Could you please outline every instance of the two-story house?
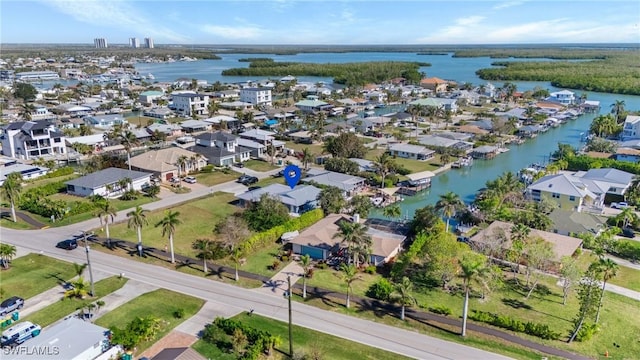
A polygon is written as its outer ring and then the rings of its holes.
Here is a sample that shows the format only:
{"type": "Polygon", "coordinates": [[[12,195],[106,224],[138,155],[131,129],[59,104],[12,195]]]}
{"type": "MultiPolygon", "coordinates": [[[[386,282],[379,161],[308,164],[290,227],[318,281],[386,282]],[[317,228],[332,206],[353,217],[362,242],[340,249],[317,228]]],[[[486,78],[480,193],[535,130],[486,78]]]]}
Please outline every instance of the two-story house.
{"type": "Polygon", "coordinates": [[[622,136],[622,140],[639,139],[640,137],[640,116],[634,115],[627,115],[624,122],[622,136]]]}
{"type": "Polygon", "coordinates": [[[250,103],[255,106],[272,106],[272,93],[270,88],[261,87],[257,88],[253,87],[251,88],[244,88],[240,90],[240,101],[243,102],[250,103]]]}
{"type": "Polygon", "coordinates": [[[176,94],[172,94],[172,98],[173,106],[176,112],[183,115],[190,116],[205,115],[208,113],[209,95],[198,94],[194,93],[180,93],[176,94]]]}
{"type": "Polygon", "coordinates": [[[547,100],[560,103],[561,104],[567,106],[575,103],[576,98],[575,97],[575,93],[572,92],[568,90],[563,90],[556,92],[550,93],[550,97],[547,100]]]}
{"type": "Polygon", "coordinates": [[[34,159],[45,156],[64,154],[67,152],[66,147],[65,136],[60,132],[50,123],[46,121],[28,121],[26,122],[17,122],[11,123],[2,128],[2,151],[4,155],[15,158],[28,159],[34,159]]]}
{"type": "Polygon", "coordinates": [[[195,141],[196,145],[186,149],[202,155],[207,158],[209,163],[216,166],[231,166],[236,162],[244,162],[249,160],[251,155],[251,150],[238,145],[237,137],[233,134],[221,131],[211,132],[201,134],[195,137],[195,141]]]}

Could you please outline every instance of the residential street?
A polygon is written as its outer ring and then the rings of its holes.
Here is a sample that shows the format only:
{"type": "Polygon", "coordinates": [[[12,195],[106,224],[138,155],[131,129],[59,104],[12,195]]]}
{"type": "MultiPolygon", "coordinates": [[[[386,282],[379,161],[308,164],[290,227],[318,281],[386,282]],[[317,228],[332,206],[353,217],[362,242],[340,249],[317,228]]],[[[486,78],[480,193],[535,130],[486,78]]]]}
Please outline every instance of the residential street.
{"type": "MultiPolygon", "coordinates": [[[[508,358],[463,345],[449,342],[402,329],[368,321],[294,302],[293,307],[293,318],[295,324],[415,358],[420,359],[506,359],[508,358]]],[[[287,300],[279,295],[273,295],[260,291],[241,288],[174,271],[161,267],[145,264],[96,251],[91,253],[91,260],[94,270],[116,275],[122,273],[130,279],[156,287],[162,287],[204,299],[216,306],[227,308],[232,313],[254,309],[255,313],[283,321],[287,321],[287,300]]],[[[86,222],[62,228],[26,231],[2,229],[2,241],[39,253],[42,249],[43,254],[71,262],[84,262],[86,254],[80,249],[68,251],[55,248],[56,243],[81,229],[90,229],[95,221],[91,220],[86,222]]]]}

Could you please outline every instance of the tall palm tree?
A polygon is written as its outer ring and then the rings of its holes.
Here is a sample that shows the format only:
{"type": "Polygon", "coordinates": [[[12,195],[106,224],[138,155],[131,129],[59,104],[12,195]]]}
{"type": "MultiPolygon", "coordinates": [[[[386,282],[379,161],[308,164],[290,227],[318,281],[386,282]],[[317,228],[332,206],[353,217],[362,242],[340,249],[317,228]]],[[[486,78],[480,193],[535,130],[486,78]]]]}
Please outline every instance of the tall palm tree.
{"type": "Polygon", "coordinates": [[[313,155],[308,147],[305,147],[302,151],[301,161],[302,161],[304,169],[307,170],[309,169],[309,163],[313,161],[313,155]]]}
{"type": "Polygon", "coordinates": [[[138,206],[133,210],[129,212],[125,215],[129,218],[128,223],[128,228],[136,228],[137,232],[138,242],[139,255],[142,256],[141,252],[142,244],[142,227],[148,224],[148,221],[146,217],[148,210],[144,209],[140,206],[138,206]]]}
{"type": "Polygon", "coordinates": [[[127,153],[128,168],[131,172],[131,152],[132,148],[138,144],[138,140],[134,133],[129,130],[126,130],[118,135],[118,140],[124,148],[127,153]]]}
{"type": "Polygon", "coordinates": [[[598,323],[604,295],[605,291],[606,284],[608,281],[616,276],[619,269],[619,265],[612,260],[608,258],[600,258],[597,262],[592,265],[595,267],[595,273],[602,277],[602,289],[596,314],[595,322],[598,323]]]}
{"type": "Polygon", "coordinates": [[[109,220],[112,224],[117,214],[116,209],[110,202],[109,199],[103,198],[96,203],[97,210],[96,215],[99,219],[102,227],[103,221],[104,223],[107,240],[107,244],[110,249],[111,246],[110,234],[109,227],[109,220]]]}
{"type": "Polygon", "coordinates": [[[182,175],[185,175],[186,172],[186,165],[188,161],[188,157],[184,155],[182,155],[178,157],[178,158],[175,165],[179,166],[178,167],[179,177],[182,175]],[[184,173],[183,174],[182,169],[184,169],[185,170],[184,173]]]}
{"type": "Polygon", "coordinates": [[[383,210],[383,216],[393,219],[397,219],[401,217],[401,209],[397,203],[386,207],[383,210]]]}
{"type": "Polygon", "coordinates": [[[234,263],[235,269],[235,282],[239,281],[239,270],[238,272],[239,264],[241,263],[244,256],[244,248],[241,246],[239,246],[232,250],[231,255],[231,259],[234,263]]]}
{"type": "Polygon", "coordinates": [[[303,270],[303,275],[302,273],[303,281],[303,299],[306,299],[307,292],[306,289],[306,279],[309,273],[309,271],[311,267],[311,258],[307,253],[300,258],[300,264],[303,270]]]}
{"type": "Polygon", "coordinates": [[[13,257],[16,255],[17,251],[16,247],[12,245],[3,243],[0,243],[0,261],[5,269],[7,269],[10,267],[10,263],[13,257]]]}
{"type": "Polygon", "coordinates": [[[367,234],[367,227],[361,224],[347,221],[343,221],[339,223],[339,232],[334,235],[334,237],[340,237],[347,243],[348,253],[349,256],[353,256],[353,261],[357,266],[359,255],[367,252],[367,248],[370,248],[372,240],[370,235],[367,234]]]}
{"type": "Polygon", "coordinates": [[[460,268],[460,272],[458,276],[462,278],[465,295],[463,309],[463,318],[461,335],[466,337],[466,329],[468,312],[469,298],[469,293],[474,286],[479,285],[486,287],[486,280],[491,269],[487,265],[485,256],[477,253],[467,252],[459,262],[460,268]]]}
{"type": "Polygon", "coordinates": [[[352,289],[352,283],[355,281],[361,279],[357,272],[357,268],[352,264],[347,265],[343,263],[340,267],[340,269],[342,272],[342,278],[347,286],[346,308],[350,308],[350,297],[352,289]]]}
{"type": "Polygon", "coordinates": [[[213,259],[212,243],[211,239],[201,238],[195,240],[192,244],[192,249],[199,251],[198,255],[203,261],[203,270],[205,274],[208,272],[207,264],[207,260],[213,259]]]}
{"type": "Polygon", "coordinates": [[[392,157],[387,152],[383,152],[374,162],[374,166],[377,172],[381,177],[381,188],[385,188],[385,179],[387,175],[391,173],[394,167],[394,163],[392,157]]]}
{"type": "Polygon", "coordinates": [[[440,196],[440,198],[435,206],[436,210],[441,211],[443,215],[447,218],[446,225],[446,232],[448,232],[450,219],[457,213],[457,211],[464,207],[464,204],[458,195],[450,191],[440,196]]]}
{"type": "Polygon", "coordinates": [[[168,235],[170,245],[171,261],[172,265],[175,261],[173,239],[177,225],[181,224],[182,222],[178,217],[180,214],[180,212],[176,211],[167,210],[164,217],[157,223],[156,223],[155,227],[161,227],[162,231],[162,236],[168,235]]]}
{"type": "Polygon", "coordinates": [[[625,105],[626,105],[624,100],[616,100],[612,105],[611,103],[612,110],[611,112],[616,115],[615,116],[617,121],[621,123],[621,117],[625,110],[625,105]]]}
{"type": "Polygon", "coordinates": [[[21,174],[17,172],[14,172],[7,175],[5,180],[2,186],[2,192],[3,198],[9,200],[12,214],[12,218],[15,223],[17,220],[15,208],[15,204],[19,201],[22,190],[22,178],[21,174]]]}
{"type": "Polygon", "coordinates": [[[401,312],[400,319],[405,321],[405,307],[413,305],[417,303],[416,298],[412,295],[413,285],[411,281],[408,277],[403,277],[401,282],[394,285],[394,300],[400,303],[401,307],[401,312]]]}
{"type": "Polygon", "coordinates": [[[32,114],[36,111],[35,106],[31,103],[25,103],[20,106],[19,115],[26,121],[31,121],[32,119],[32,114]]]}

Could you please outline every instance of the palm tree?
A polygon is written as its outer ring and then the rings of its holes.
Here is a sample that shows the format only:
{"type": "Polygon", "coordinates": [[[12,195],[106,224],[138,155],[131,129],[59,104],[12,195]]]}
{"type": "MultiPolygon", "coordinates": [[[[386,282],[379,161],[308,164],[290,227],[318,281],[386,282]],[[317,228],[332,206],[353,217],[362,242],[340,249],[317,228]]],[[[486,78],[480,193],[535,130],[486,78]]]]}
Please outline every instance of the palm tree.
{"type": "Polygon", "coordinates": [[[616,276],[619,269],[619,265],[612,260],[608,258],[600,258],[597,262],[592,265],[595,267],[595,273],[602,276],[602,289],[596,314],[595,322],[598,323],[604,295],[606,284],[608,281],[616,276]]]}
{"type": "Polygon", "coordinates": [[[388,152],[383,152],[375,161],[375,166],[376,171],[381,177],[381,188],[385,188],[385,176],[391,173],[394,167],[393,159],[391,157],[388,152]]]}
{"type": "Polygon", "coordinates": [[[211,259],[213,258],[212,243],[211,239],[202,238],[200,239],[196,239],[192,244],[192,249],[199,251],[198,257],[202,258],[203,262],[203,270],[205,274],[208,272],[207,264],[207,260],[211,259]]]}
{"type": "Polygon", "coordinates": [[[0,243],[0,261],[2,264],[3,268],[7,269],[10,267],[10,263],[13,257],[16,255],[17,251],[16,247],[12,245],[3,243],[0,243]]]}
{"type": "Polygon", "coordinates": [[[2,192],[3,198],[9,199],[12,215],[13,221],[17,223],[17,220],[15,208],[15,204],[19,201],[22,190],[22,178],[21,174],[17,172],[14,172],[7,175],[5,180],[2,186],[2,192]]]}
{"type": "Polygon", "coordinates": [[[401,217],[401,210],[398,204],[397,203],[386,207],[383,210],[383,216],[393,219],[397,219],[401,217]]]}
{"type": "Polygon", "coordinates": [[[303,299],[306,299],[306,279],[309,273],[309,271],[311,267],[311,258],[307,253],[300,258],[300,263],[303,269],[303,275],[302,273],[303,281],[303,299]]]}
{"type": "Polygon", "coordinates": [[[118,135],[118,139],[120,143],[124,148],[126,150],[127,154],[128,169],[131,171],[131,151],[134,146],[138,144],[138,140],[134,133],[128,130],[126,130],[118,135]]]}
{"type": "Polygon", "coordinates": [[[347,221],[342,221],[339,225],[340,231],[333,236],[336,237],[341,237],[347,244],[349,257],[353,254],[353,262],[357,264],[359,256],[362,252],[366,252],[366,248],[371,246],[371,236],[367,234],[367,227],[361,224],[347,221]],[[354,250],[358,248],[358,251],[354,250]]]}
{"type": "Polygon", "coordinates": [[[109,249],[111,246],[109,226],[109,219],[113,224],[114,219],[117,214],[115,207],[110,203],[109,199],[103,198],[96,203],[97,211],[96,216],[99,218],[101,226],[102,226],[104,220],[105,231],[106,231],[107,242],[109,249]]]}
{"type": "Polygon", "coordinates": [[[30,103],[25,103],[20,106],[20,108],[19,115],[26,121],[31,121],[32,119],[32,115],[36,110],[34,105],[30,103]]]}
{"type": "Polygon", "coordinates": [[[463,285],[465,293],[465,296],[463,308],[463,318],[461,335],[466,337],[466,328],[468,312],[469,298],[469,294],[473,286],[479,284],[484,287],[486,287],[486,279],[490,271],[490,268],[486,266],[486,257],[477,253],[467,252],[459,262],[460,268],[460,272],[459,277],[463,278],[463,285]]]}
{"type": "Polygon", "coordinates": [[[395,301],[399,302],[401,306],[401,312],[400,319],[405,321],[405,307],[413,305],[417,303],[416,299],[412,296],[413,285],[411,281],[408,277],[403,277],[401,282],[394,285],[394,293],[395,301]]]}
{"type": "Polygon", "coordinates": [[[175,165],[179,166],[178,167],[179,177],[181,177],[182,173],[182,169],[184,168],[186,174],[186,165],[188,161],[188,157],[184,155],[182,155],[178,157],[178,158],[175,165]]]}
{"type": "Polygon", "coordinates": [[[89,293],[89,284],[80,276],[77,280],[71,283],[72,287],[70,290],[65,291],[64,296],[66,298],[77,298],[82,299],[86,297],[89,293]]]}
{"type": "Polygon", "coordinates": [[[177,225],[181,224],[183,222],[177,217],[181,214],[177,211],[166,210],[164,217],[154,227],[161,227],[162,231],[162,236],[168,235],[169,239],[171,256],[171,264],[175,263],[173,239],[177,225]]]}
{"type": "Polygon", "coordinates": [[[143,226],[148,224],[148,221],[146,217],[148,210],[144,209],[140,206],[138,206],[133,210],[129,212],[125,215],[129,218],[128,223],[128,228],[136,228],[137,231],[139,255],[142,256],[142,235],[141,230],[143,226]]]}
{"type": "Polygon", "coordinates": [[[242,246],[239,246],[232,250],[231,256],[231,260],[234,262],[235,270],[235,282],[239,281],[239,273],[238,269],[239,265],[242,261],[244,254],[244,250],[242,246]]]}
{"type": "Polygon", "coordinates": [[[625,105],[626,105],[624,100],[616,100],[615,103],[611,104],[612,110],[611,112],[616,115],[615,116],[617,121],[620,122],[620,118],[624,112],[625,110],[625,105]]]}
{"type": "Polygon", "coordinates": [[[305,147],[302,151],[301,161],[302,161],[304,169],[307,170],[309,169],[309,163],[313,161],[313,155],[308,147],[305,147]]]}
{"type": "Polygon", "coordinates": [[[88,266],[88,264],[83,264],[73,263],[74,272],[78,278],[82,278],[84,271],[88,266]]]}
{"type": "Polygon", "coordinates": [[[450,219],[454,216],[458,210],[464,207],[464,204],[458,195],[450,191],[440,196],[440,198],[435,206],[436,210],[441,211],[444,216],[447,217],[446,226],[446,232],[448,232],[450,219]]]}
{"type": "Polygon", "coordinates": [[[350,308],[350,298],[352,287],[353,282],[360,279],[360,277],[357,272],[357,268],[352,264],[347,265],[343,263],[340,267],[340,269],[342,272],[342,278],[347,286],[346,308],[350,308]]]}

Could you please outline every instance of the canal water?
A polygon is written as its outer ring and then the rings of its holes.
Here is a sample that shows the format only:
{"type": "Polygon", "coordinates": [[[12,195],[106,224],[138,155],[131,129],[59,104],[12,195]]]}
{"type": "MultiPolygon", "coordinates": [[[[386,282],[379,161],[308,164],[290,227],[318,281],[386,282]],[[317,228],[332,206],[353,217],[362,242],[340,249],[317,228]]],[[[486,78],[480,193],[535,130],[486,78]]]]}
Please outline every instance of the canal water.
{"type": "MultiPolygon", "coordinates": [[[[318,63],[337,63],[371,61],[410,61],[429,62],[432,66],[419,69],[425,74],[462,83],[469,82],[475,85],[488,83],[476,76],[475,71],[481,68],[491,67],[491,63],[498,60],[486,57],[468,58],[455,58],[450,55],[418,55],[414,53],[383,53],[367,52],[365,53],[305,53],[281,56],[248,54],[223,54],[221,60],[208,60],[188,62],[137,64],[136,69],[141,74],[152,73],[157,81],[174,81],[181,77],[205,79],[211,83],[218,81],[227,83],[251,80],[259,80],[264,78],[229,77],[221,75],[222,70],[234,67],[247,67],[248,63],[237,61],[241,58],[252,57],[270,57],[277,61],[294,61],[318,63]]],[[[521,145],[511,145],[508,152],[500,154],[494,160],[476,160],[472,167],[447,171],[432,179],[432,187],[417,196],[407,197],[400,204],[403,216],[412,217],[415,210],[436,202],[441,194],[451,191],[458,194],[466,203],[472,201],[476,192],[488,181],[507,171],[515,172],[533,163],[546,163],[549,159],[549,155],[556,149],[559,142],[578,147],[592,120],[597,114],[586,114],[557,128],[552,129],[521,145]]],[[[600,114],[608,113],[616,100],[624,100],[626,110],[640,111],[640,96],[633,96],[591,92],[575,90],[576,95],[587,94],[587,99],[600,101],[601,107],[600,114]]],[[[546,82],[514,82],[520,92],[538,87],[545,88],[552,92],[559,90],[546,82]]],[[[331,82],[331,78],[300,77],[298,81],[331,82]]],[[[513,61],[533,61],[541,59],[499,59],[513,61]]],[[[371,216],[382,217],[381,211],[375,211],[371,216]]],[[[493,82],[497,87],[502,86],[501,82],[493,82]]]]}

